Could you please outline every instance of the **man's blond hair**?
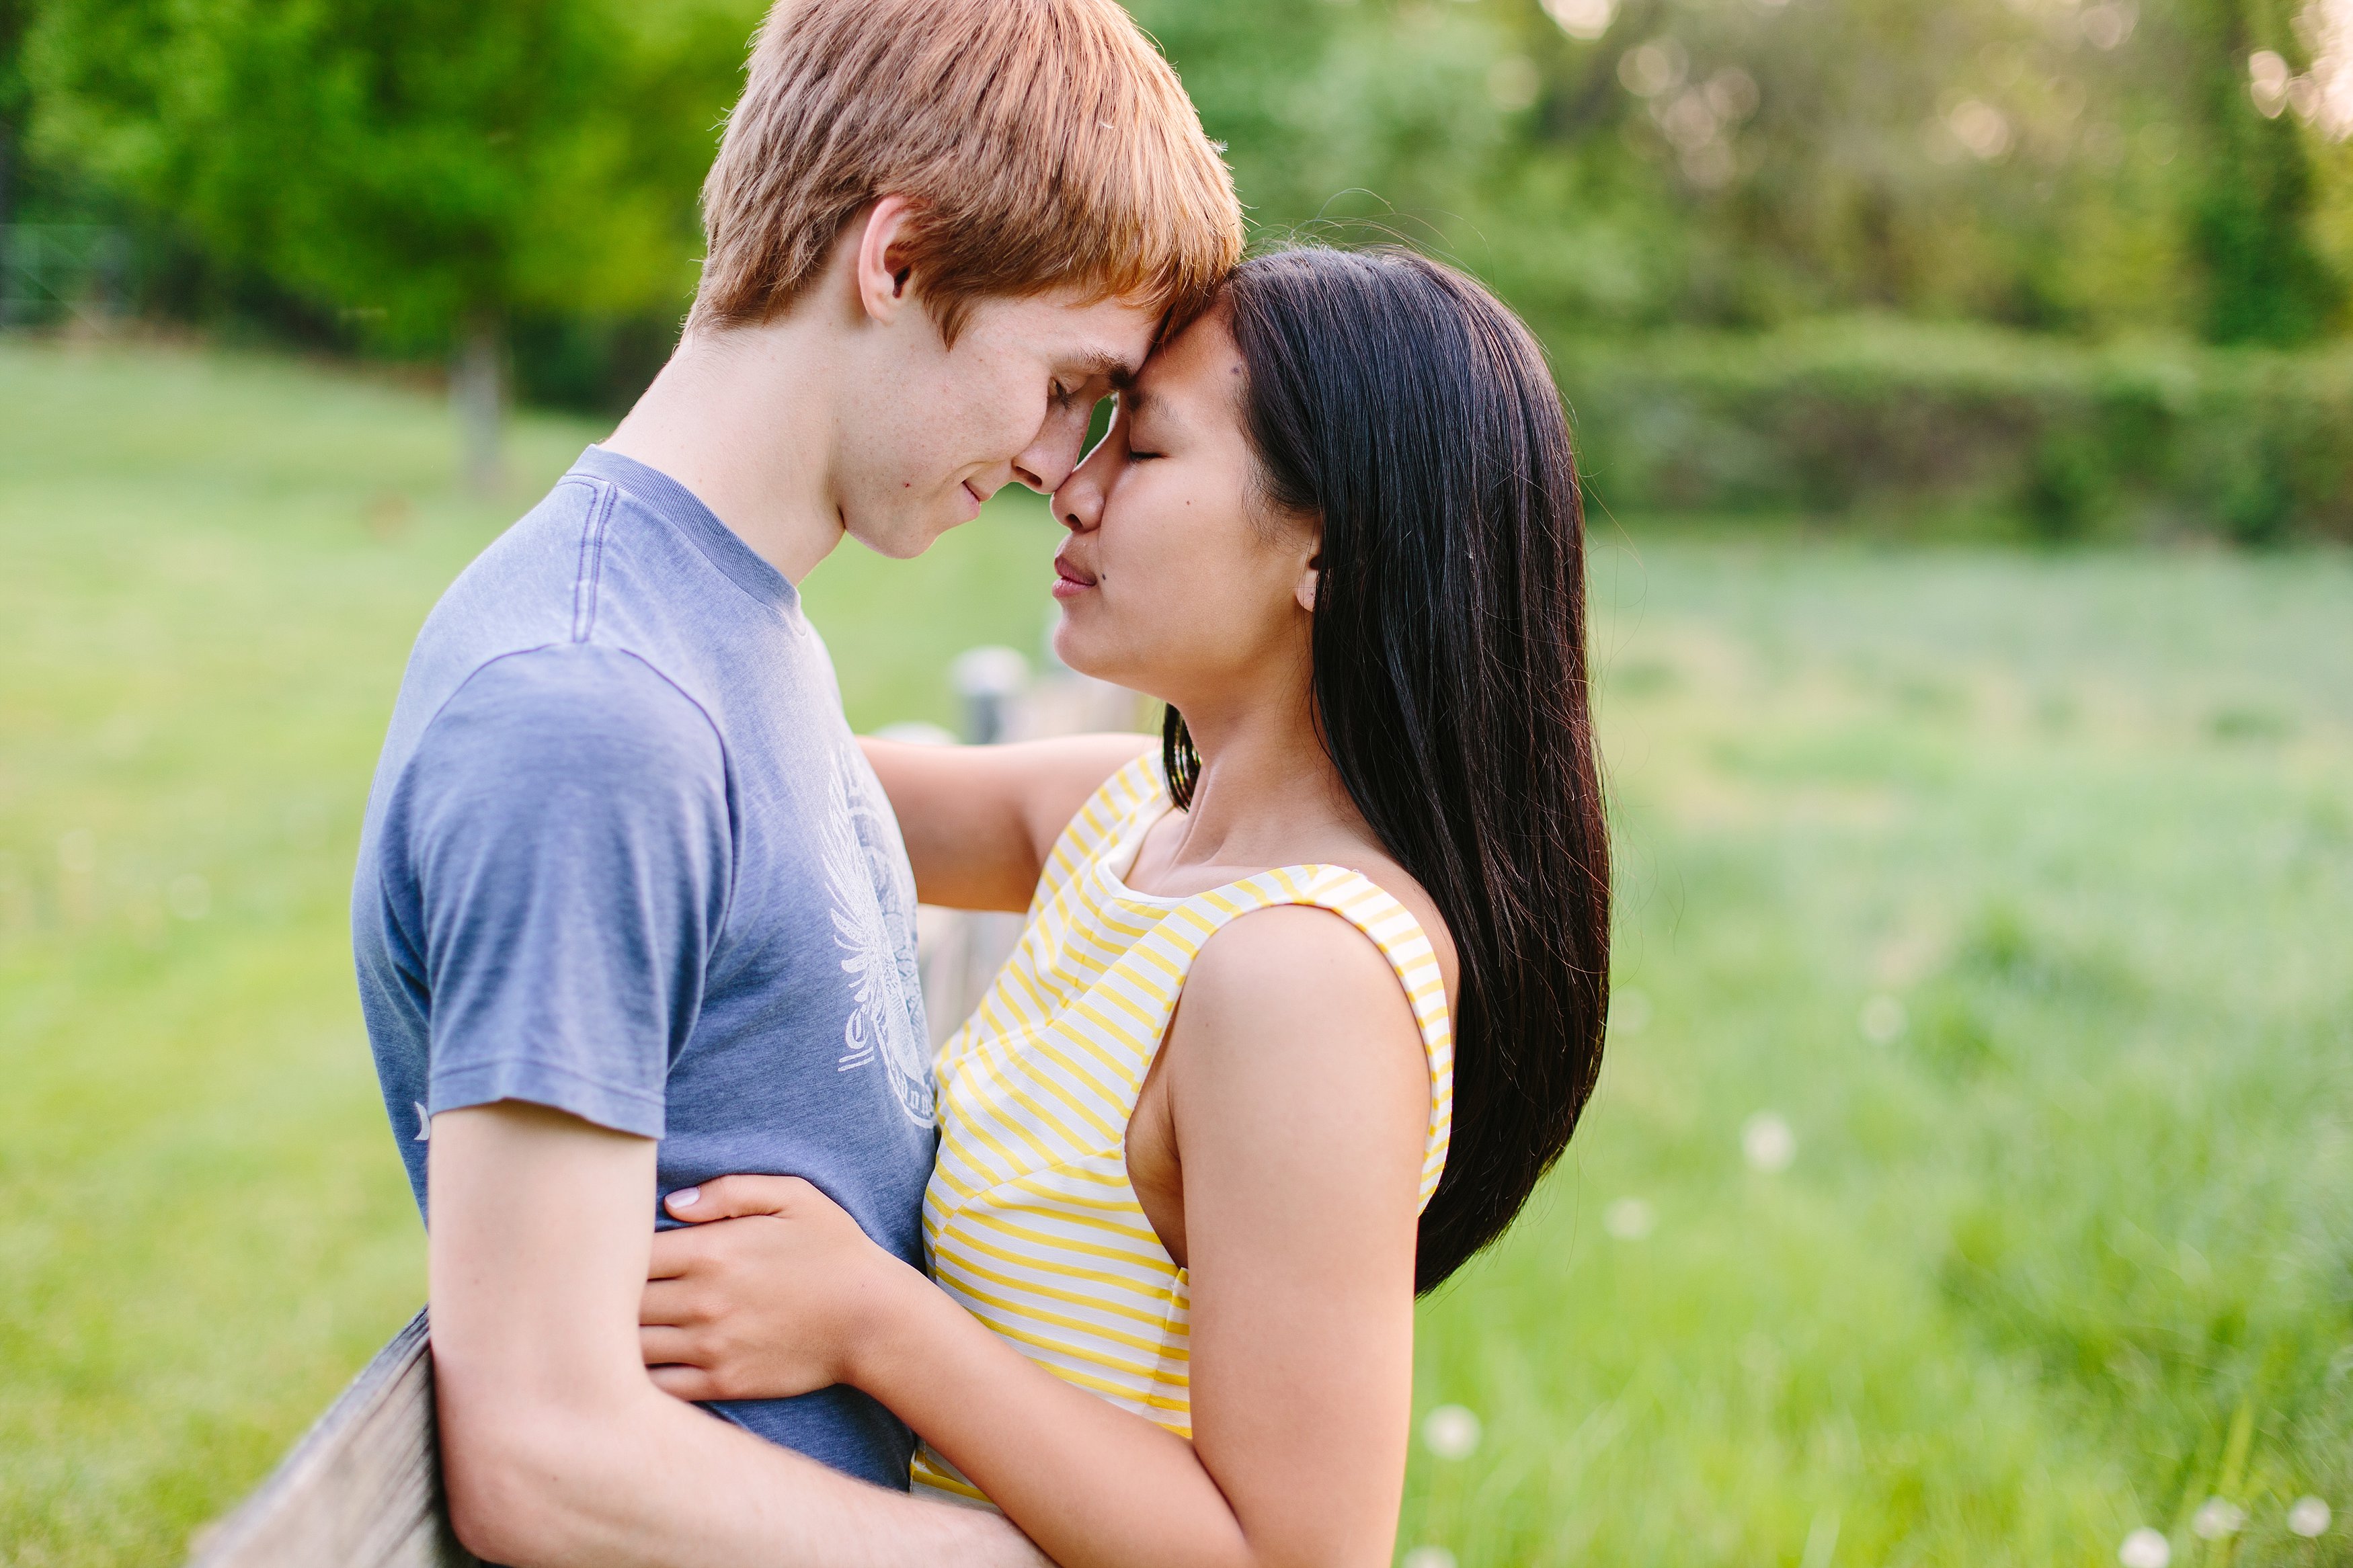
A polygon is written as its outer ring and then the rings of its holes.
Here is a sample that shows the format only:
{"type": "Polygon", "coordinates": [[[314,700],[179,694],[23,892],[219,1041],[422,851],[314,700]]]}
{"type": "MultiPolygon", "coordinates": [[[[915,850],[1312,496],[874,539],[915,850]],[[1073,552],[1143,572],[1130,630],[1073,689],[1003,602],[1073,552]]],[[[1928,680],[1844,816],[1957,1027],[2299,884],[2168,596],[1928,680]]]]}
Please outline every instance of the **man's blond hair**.
{"type": "Polygon", "coordinates": [[[951,344],[974,300],[1074,288],[1091,296],[1132,299],[1183,320],[1199,309],[1241,254],[1241,222],[1229,172],[1171,68],[1114,0],[777,0],[754,43],[746,83],[702,194],[708,251],[688,331],[762,324],[789,309],[818,274],[844,224],[885,194],[906,197],[915,209],[897,255],[951,344]]]}

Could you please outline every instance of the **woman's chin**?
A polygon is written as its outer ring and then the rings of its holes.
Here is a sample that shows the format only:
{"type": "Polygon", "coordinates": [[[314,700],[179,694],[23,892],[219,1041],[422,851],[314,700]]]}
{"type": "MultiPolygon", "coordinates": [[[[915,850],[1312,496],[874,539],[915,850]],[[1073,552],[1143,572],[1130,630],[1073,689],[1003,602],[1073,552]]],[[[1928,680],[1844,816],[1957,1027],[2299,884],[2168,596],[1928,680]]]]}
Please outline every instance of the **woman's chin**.
{"type": "Polygon", "coordinates": [[[1107,651],[1074,624],[1071,605],[1067,605],[1049,641],[1055,658],[1066,668],[1081,675],[1135,689],[1138,672],[1129,668],[1127,662],[1107,655],[1107,651]]]}
{"type": "Polygon", "coordinates": [[[1072,625],[1069,605],[1065,605],[1050,638],[1050,646],[1056,659],[1067,668],[1082,674],[1093,675],[1094,671],[1089,666],[1084,637],[1077,634],[1072,625]]]}

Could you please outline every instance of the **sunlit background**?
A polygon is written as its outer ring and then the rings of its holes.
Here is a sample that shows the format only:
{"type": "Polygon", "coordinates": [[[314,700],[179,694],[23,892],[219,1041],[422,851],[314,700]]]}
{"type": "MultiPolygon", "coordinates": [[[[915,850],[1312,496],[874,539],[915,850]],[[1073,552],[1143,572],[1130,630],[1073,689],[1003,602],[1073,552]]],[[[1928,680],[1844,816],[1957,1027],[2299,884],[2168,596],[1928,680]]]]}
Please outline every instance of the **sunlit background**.
{"type": "MultiPolygon", "coordinates": [[[[1480,273],[1530,319],[1555,360],[1588,475],[1596,653],[1622,889],[1609,1063],[1577,1145],[1513,1237],[1424,1309],[1402,1560],[1415,1568],[1570,1564],[2353,1564],[2353,0],[1153,0],[1138,6],[1228,150],[1260,237],[1408,242],[1480,273]]],[[[0,0],[0,1563],[164,1565],[248,1489],[423,1297],[423,1239],[383,1121],[350,982],[344,905],[362,801],[410,637],[447,581],[625,407],[665,354],[694,277],[693,202],[758,6],[715,0],[0,0]]],[[[975,647],[1012,648],[1046,692],[1050,521],[1013,496],[913,564],[844,551],[807,584],[857,724],[975,725],[950,668],[975,647]]]]}

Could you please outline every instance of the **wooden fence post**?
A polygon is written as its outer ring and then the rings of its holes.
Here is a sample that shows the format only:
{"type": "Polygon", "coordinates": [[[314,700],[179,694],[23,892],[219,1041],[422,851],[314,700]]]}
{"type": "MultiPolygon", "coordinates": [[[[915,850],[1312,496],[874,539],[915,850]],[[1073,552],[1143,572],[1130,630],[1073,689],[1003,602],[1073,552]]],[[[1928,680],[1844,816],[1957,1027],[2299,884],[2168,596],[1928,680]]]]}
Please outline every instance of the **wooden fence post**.
{"type": "Polygon", "coordinates": [[[422,1310],[368,1364],[254,1494],[228,1516],[200,1532],[192,1544],[191,1568],[479,1568],[479,1562],[458,1542],[448,1523],[439,1469],[427,1315],[422,1310]]]}

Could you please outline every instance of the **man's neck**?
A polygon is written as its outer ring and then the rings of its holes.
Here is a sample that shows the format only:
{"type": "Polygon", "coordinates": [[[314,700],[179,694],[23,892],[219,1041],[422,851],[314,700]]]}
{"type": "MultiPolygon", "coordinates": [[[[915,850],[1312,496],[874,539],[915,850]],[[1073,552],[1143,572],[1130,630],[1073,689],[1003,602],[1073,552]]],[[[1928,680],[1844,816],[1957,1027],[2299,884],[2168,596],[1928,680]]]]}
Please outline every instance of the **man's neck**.
{"type": "Polygon", "coordinates": [[[659,469],[694,494],[737,536],[797,585],[834,549],[844,534],[830,473],[835,410],[831,368],[807,323],[792,317],[773,326],[690,335],[602,447],[659,469]]]}

